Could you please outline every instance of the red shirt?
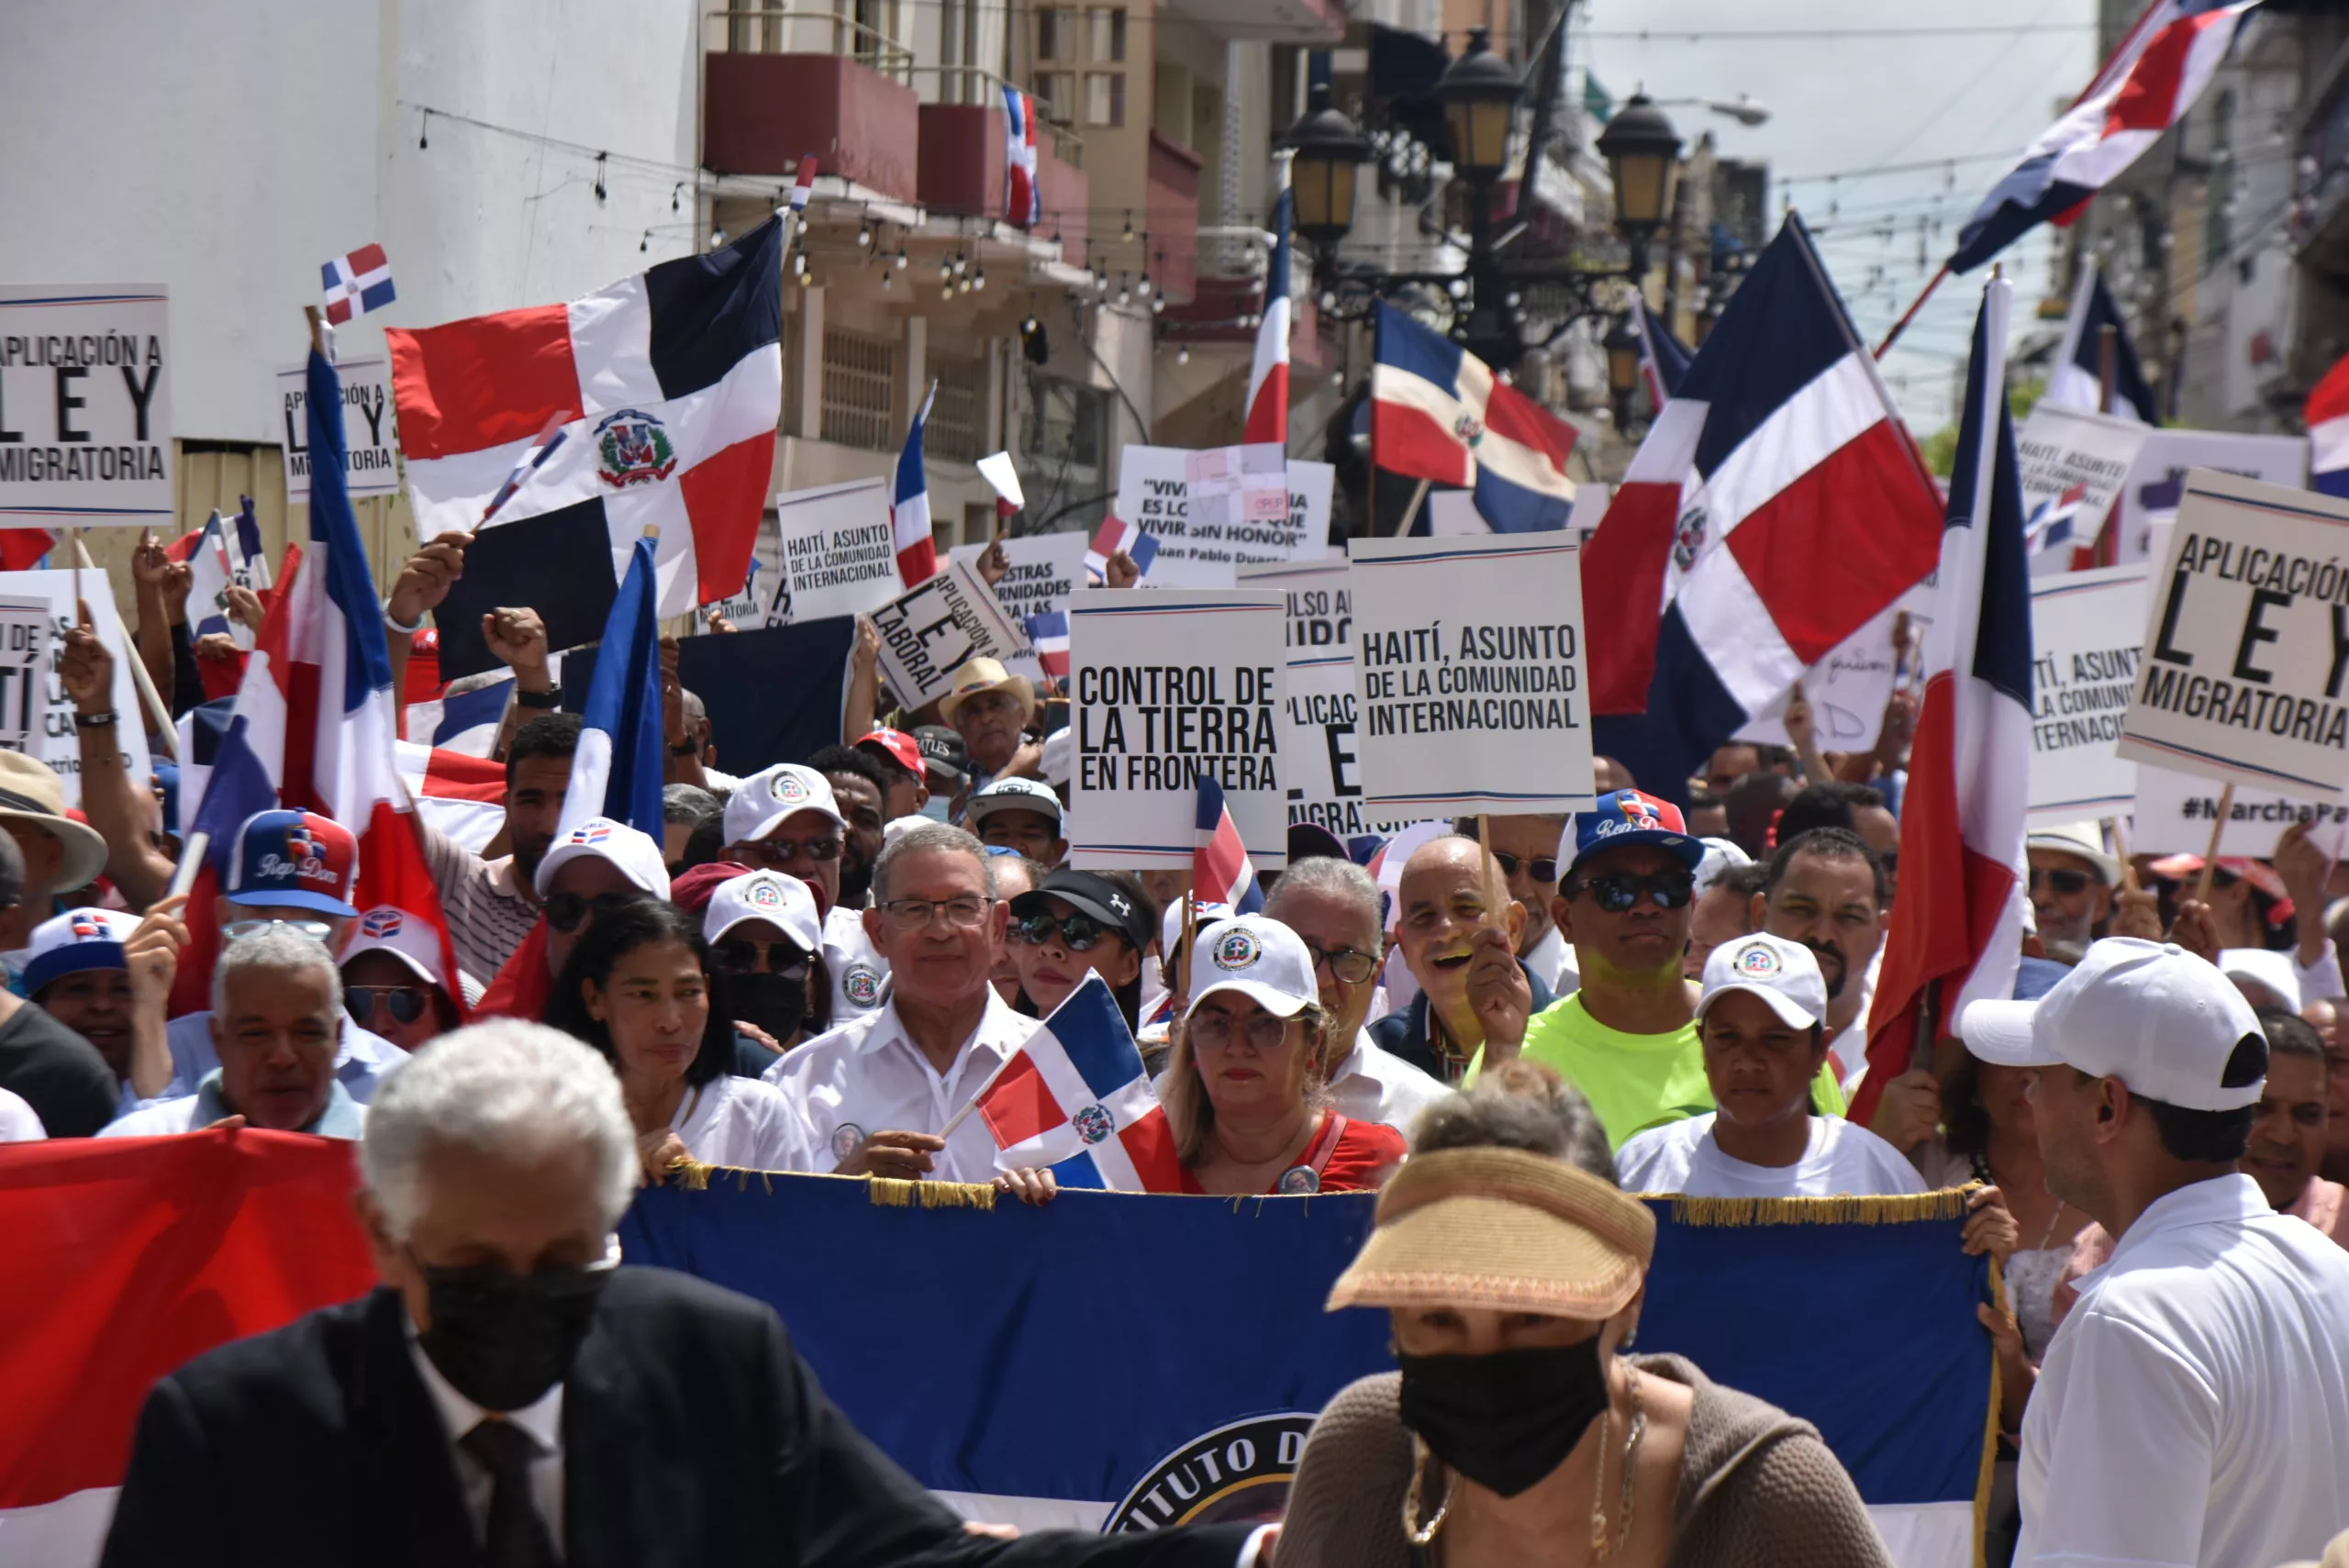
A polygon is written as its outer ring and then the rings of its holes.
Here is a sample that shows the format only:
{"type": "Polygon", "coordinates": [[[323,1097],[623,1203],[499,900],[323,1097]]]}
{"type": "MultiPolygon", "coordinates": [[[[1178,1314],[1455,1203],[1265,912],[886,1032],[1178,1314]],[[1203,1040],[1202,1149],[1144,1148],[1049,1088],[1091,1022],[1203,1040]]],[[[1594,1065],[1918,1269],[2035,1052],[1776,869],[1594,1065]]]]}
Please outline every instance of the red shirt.
{"type": "MultiPolygon", "coordinates": [[[[1375,1186],[1381,1173],[1402,1159],[1408,1147],[1401,1132],[1383,1124],[1353,1120],[1332,1111],[1324,1113],[1322,1123],[1298,1162],[1299,1167],[1319,1169],[1319,1192],[1366,1190],[1375,1186]]],[[[1194,1195],[1205,1194],[1193,1173],[1186,1168],[1183,1173],[1183,1192],[1194,1195]]],[[[1281,1178],[1276,1178],[1264,1195],[1282,1195],[1281,1178]]]]}

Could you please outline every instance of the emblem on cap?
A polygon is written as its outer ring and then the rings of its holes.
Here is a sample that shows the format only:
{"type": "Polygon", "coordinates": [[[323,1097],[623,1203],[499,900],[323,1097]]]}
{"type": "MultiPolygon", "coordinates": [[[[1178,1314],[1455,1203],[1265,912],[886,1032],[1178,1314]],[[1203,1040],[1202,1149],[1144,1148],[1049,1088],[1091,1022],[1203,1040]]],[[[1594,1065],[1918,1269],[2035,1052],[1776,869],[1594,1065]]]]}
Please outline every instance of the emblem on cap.
{"type": "Polygon", "coordinates": [[[77,910],[72,913],[70,929],[72,939],[77,941],[112,940],[112,934],[102,915],[95,910],[77,910]]]}
{"type": "Polygon", "coordinates": [[[402,913],[395,909],[385,908],[372,911],[365,915],[362,922],[362,929],[364,935],[374,938],[389,937],[397,933],[403,928],[404,920],[402,913]]]}
{"type": "Polygon", "coordinates": [[[802,801],[809,798],[811,793],[804,780],[792,772],[778,773],[772,780],[770,785],[772,796],[779,801],[787,802],[802,801]]]}
{"type": "Polygon", "coordinates": [[[779,884],[772,880],[762,879],[754,882],[747,891],[748,902],[756,906],[767,908],[778,908],[784,902],[783,893],[779,884]]]}
{"type": "Polygon", "coordinates": [[[832,1131],[829,1146],[836,1161],[845,1162],[856,1152],[865,1139],[864,1129],[853,1122],[842,1122],[832,1131]]]}
{"type": "Polygon", "coordinates": [[[1220,969],[1236,970],[1250,967],[1257,959],[1259,951],[1255,937],[1244,929],[1235,929],[1225,933],[1218,941],[1211,955],[1213,961],[1220,969]]]}
{"type": "Polygon", "coordinates": [[[574,844],[594,844],[602,842],[609,836],[610,828],[608,824],[600,822],[584,825],[573,830],[568,841],[574,844]]]}
{"type": "Polygon", "coordinates": [[[1097,1103],[1083,1107],[1071,1118],[1072,1125],[1087,1145],[1103,1142],[1114,1135],[1116,1129],[1114,1120],[1108,1112],[1097,1103]]]}
{"type": "Polygon", "coordinates": [[[848,965],[842,973],[841,985],[843,994],[851,1003],[860,1008],[870,1009],[877,1005],[882,980],[877,971],[865,962],[858,962],[848,965]]]}
{"type": "Polygon", "coordinates": [[[1765,944],[1754,943],[1742,948],[1736,955],[1734,962],[1739,973],[1753,978],[1774,977],[1781,972],[1781,962],[1776,952],[1765,944]]]}

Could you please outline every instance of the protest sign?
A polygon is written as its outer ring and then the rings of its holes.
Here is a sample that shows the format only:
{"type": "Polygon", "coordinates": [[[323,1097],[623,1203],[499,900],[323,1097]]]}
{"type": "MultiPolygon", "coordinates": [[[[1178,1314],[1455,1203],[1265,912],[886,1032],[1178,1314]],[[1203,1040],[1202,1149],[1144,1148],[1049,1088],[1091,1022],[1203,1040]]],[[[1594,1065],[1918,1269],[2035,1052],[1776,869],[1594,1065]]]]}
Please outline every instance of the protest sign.
{"type": "MultiPolygon", "coordinates": [[[[0,666],[11,671],[33,670],[39,695],[28,716],[22,708],[21,673],[0,681],[0,703],[7,709],[0,723],[0,748],[28,751],[56,772],[69,806],[81,803],[80,749],[72,706],[55,673],[65,634],[76,625],[73,572],[63,570],[0,573],[0,666]],[[38,662],[21,662],[18,643],[25,634],[20,629],[36,611],[44,617],[48,639],[38,662]]],[[[103,733],[112,737],[130,780],[143,789],[152,772],[146,739],[147,726],[128,662],[138,656],[123,628],[106,574],[102,569],[85,568],[80,574],[81,594],[92,611],[95,630],[114,661],[112,705],[119,721],[103,733]]]]}
{"type": "Polygon", "coordinates": [[[47,600],[30,597],[0,597],[0,750],[25,751],[30,750],[43,728],[48,709],[48,674],[52,665],[50,612],[47,600]]]}
{"type": "Polygon", "coordinates": [[[1311,822],[1344,838],[1369,833],[1391,833],[1403,823],[1364,814],[1355,744],[1358,709],[1354,677],[1348,563],[1341,558],[1312,562],[1241,568],[1238,576],[1243,590],[1281,592],[1286,598],[1286,680],[1280,732],[1280,770],[1290,823],[1311,822]]]}
{"type": "MultiPolygon", "coordinates": [[[[1866,751],[1876,746],[1885,709],[1900,677],[1915,672],[1905,669],[1894,639],[1905,614],[1912,645],[1921,645],[1923,627],[1929,625],[1936,597],[1929,579],[1903,595],[1805,672],[1800,681],[1812,710],[1815,743],[1823,751],[1866,751]]],[[[1791,689],[1734,733],[1735,740],[1771,745],[1792,744],[1782,719],[1791,689]]]]}
{"type": "Polygon", "coordinates": [[[1187,868],[1197,845],[1197,777],[1205,773],[1219,784],[1244,844],[1259,871],[1285,865],[1286,813],[1277,767],[1284,669],[1285,599],[1274,593],[1196,590],[1139,592],[1085,588],[1070,598],[1074,795],[1070,813],[1071,864],[1086,869],[1187,868]]]}
{"type": "Polygon", "coordinates": [[[2151,560],[2157,565],[2167,552],[2153,550],[2155,532],[2176,521],[2188,471],[2198,467],[2296,489],[2305,484],[2308,445],[2303,438],[2253,435],[2202,430],[2156,429],[2147,432],[2121,491],[2117,561],[2124,564],[2151,560]]]}
{"type": "Polygon", "coordinates": [[[2143,424],[2042,401],[2036,405],[2015,439],[2026,509],[2078,487],[2082,491],[2080,522],[2075,532],[2076,543],[2087,544],[2121,491],[2151,429],[2143,424]]]}
{"type": "Polygon", "coordinates": [[[2032,582],[2032,621],[2034,639],[2032,748],[2030,767],[2029,822],[2034,828],[2127,813],[2135,795],[2137,765],[2118,756],[2116,747],[2142,658],[2146,573],[2142,565],[2062,573],[2032,582]]]}
{"type": "MultiPolygon", "coordinates": [[[[1148,576],[1153,587],[1231,587],[1236,566],[1323,558],[1327,553],[1334,469],[1328,463],[1287,460],[1285,468],[1290,504],[1286,519],[1234,519],[1229,496],[1218,503],[1219,517],[1193,518],[1188,500],[1193,462],[1208,454],[1185,449],[1127,445],[1121,450],[1116,515],[1155,537],[1159,548],[1148,576]]],[[[1232,495],[1241,490],[1246,457],[1216,458],[1209,483],[1232,495]]],[[[1247,448],[1212,449],[1219,453],[1246,453],[1247,448]]]]}
{"type": "Polygon", "coordinates": [[[20,526],[168,525],[176,509],[173,477],[167,295],[162,284],[86,287],[0,284],[0,515],[20,526]]]}
{"type": "Polygon", "coordinates": [[[1356,739],[1365,803],[1387,815],[1413,817],[1480,812],[1557,812],[1588,809],[1594,804],[1592,748],[1586,699],[1578,543],[1565,531],[1454,539],[1365,539],[1349,544],[1357,692],[1362,721],[1356,739]]]}
{"type": "MultiPolygon", "coordinates": [[[[1024,626],[1030,617],[1049,612],[1065,613],[1070,595],[1084,585],[1087,539],[1082,532],[1071,531],[1028,535],[1005,540],[1003,547],[1011,565],[1005,577],[993,586],[997,600],[1012,621],[1024,626]]],[[[1035,682],[1043,678],[1041,667],[1031,653],[1006,662],[1008,669],[1035,682]]],[[[990,547],[985,543],[954,546],[949,552],[949,560],[968,563],[975,573],[977,559],[990,547]]]]}
{"type": "Polygon", "coordinates": [[[783,623],[782,611],[788,609],[788,595],[781,568],[781,544],[776,517],[771,513],[762,516],[741,589],[727,597],[697,607],[702,612],[692,618],[691,630],[697,634],[710,634],[706,612],[715,610],[740,631],[783,623]]]}
{"type": "MultiPolygon", "coordinates": [[[[2133,853],[2206,853],[2219,809],[2222,787],[2208,779],[2160,767],[2138,766],[2130,846],[2133,853]]],[[[2344,827],[2349,827],[2349,803],[2313,801],[2266,791],[2236,787],[2220,836],[2219,853],[2222,856],[2270,857],[2284,831],[2297,822],[2307,823],[2316,840],[2331,854],[2338,854],[2344,827]]]]}
{"type": "MultiPolygon", "coordinates": [[[[352,498],[397,494],[400,488],[396,438],[387,360],[370,358],[337,361],[344,396],[343,420],[348,492],[352,498]]],[[[309,450],[307,444],[306,364],[279,368],[276,387],[284,438],[283,446],[288,502],[306,502],[310,489],[309,450]]]]}
{"type": "Polygon", "coordinates": [[[897,562],[886,481],[874,479],[790,493],[775,497],[782,569],[781,590],[787,597],[775,602],[775,619],[787,624],[873,612],[905,591],[897,562]]]}
{"type": "Polygon", "coordinates": [[[2188,476],[2167,559],[2151,584],[2143,659],[2121,732],[2119,756],[2221,780],[2331,800],[2349,788],[2349,503],[2197,468],[2188,476]]]}
{"type": "Polygon", "coordinates": [[[968,563],[950,562],[946,567],[919,585],[874,609],[870,617],[880,636],[880,670],[904,708],[917,709],[950,690],[952,672],[973,658],[992,657],[1008,662],[1029,649],[1024,630],[1011,619],[968,563]]]}

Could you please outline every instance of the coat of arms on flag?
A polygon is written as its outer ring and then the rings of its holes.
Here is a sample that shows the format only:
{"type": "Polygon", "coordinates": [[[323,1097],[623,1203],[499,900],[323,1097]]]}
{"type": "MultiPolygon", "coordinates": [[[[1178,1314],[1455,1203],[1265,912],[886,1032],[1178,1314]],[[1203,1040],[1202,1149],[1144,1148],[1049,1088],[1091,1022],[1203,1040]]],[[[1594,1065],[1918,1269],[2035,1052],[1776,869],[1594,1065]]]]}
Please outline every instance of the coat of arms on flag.
{"type": "Polygon", "coordinates": [[[321,265],[326,317],[329,323],[340,325],[358,316],[391,304],[396,296],[387,258],[382,245],[372,243],[321,265]]]}

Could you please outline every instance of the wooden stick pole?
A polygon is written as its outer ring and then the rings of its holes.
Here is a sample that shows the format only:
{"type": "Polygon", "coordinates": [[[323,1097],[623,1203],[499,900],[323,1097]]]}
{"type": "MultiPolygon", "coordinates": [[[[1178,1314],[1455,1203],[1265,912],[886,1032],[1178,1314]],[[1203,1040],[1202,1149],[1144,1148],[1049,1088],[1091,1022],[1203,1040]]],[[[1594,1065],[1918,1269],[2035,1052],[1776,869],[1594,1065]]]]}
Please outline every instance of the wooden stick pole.
{"type": "Polygon", "coordinates": [[[2099,327],[2099,411],[2109,416],[2113,408],[2117,373],[2118,328],[2115,325],[2108,323],[2099,327]]]}
{"type": "MultiPolygon", "coordinates": [[[[165,754],[176,762],[176,729],[168,706],[163,702],[135,644],[128,644],[124,650],[135,688],[165,754]]],[[[75,574],[76,615],[81,615],[83,602],[79,581],[79,571],[85,563],[95,569],[88,558],[79,529],[75,528],[72,539],[75,574]]]]}
{"type": "Polygon", "coordinates": [[[1430,482],[1423,478],[1419,482],[1411,499],[1398,525],[1396,537],[1402,537],[1408,534],[1430,489],[1430,482]]]}
{"type": "Polygon", "coordinates": [[[1505,917],[1502,912],[1507,893],[1497,875],[1497,863],[1493,858],[1489,842],[1489,813],[1480,813],[1476,819],[1476,839],[1480,851],[1480,877],[1486,912],[1486,923],[1505,927],[1505,917]]]}
{"type": "Polygon", "coordinates": [[[2195,899],[2207,906],[2218,859],[2221,835],[2231,814],[2235,784],[2230,781],[2223,784],[2206,849],[2202,868],[2197,884],[2195,899]]]}
{"type": "Polygon", "coordinates": [[[2128,817],[2117,816],[2103,819],[2115,854],[2121,864],[2123,888],[2132,893],[2142,891],[2141,883],[2134,867],[2131,852],[2128,817]]]}
{"type": "Polygon", "coordinates": [[[1186,1010],[1189,998],[1188,986],[1194,944],[1194,929],[1196,922],[1196,898],[1194,890],[1186,889],[1183,896],[1183,922],[1177,947],[1177,963],[1175,974],[1171,979],[1168,990],[1178,996],[1186,1010]]]}

